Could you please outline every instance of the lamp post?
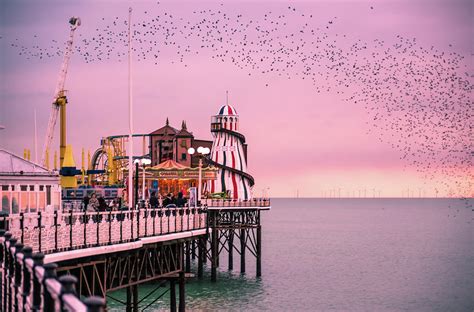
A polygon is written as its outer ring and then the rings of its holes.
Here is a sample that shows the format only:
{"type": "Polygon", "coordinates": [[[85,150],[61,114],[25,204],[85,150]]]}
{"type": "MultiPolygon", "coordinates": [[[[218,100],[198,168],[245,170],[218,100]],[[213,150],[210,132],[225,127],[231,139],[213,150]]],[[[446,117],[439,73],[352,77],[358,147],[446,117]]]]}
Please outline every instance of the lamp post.
{"type": "Polygon", "coordinates": [[[201,194],[202,174],[202,158],[206,155],[210,153],[210,149],[206,147],[201,147],[201,146],[196,149],[192,148],[192,147],[188,149],[188,154],[193,155],[196,151],[197,153],[199,158],[199,162],[198,169],[199,167],[198,182],[198,204],[200,204],[201,198],[201,194]]]}
{"type": "Polygon", "coordinates": [[[143,158],[135,160],[135,162],[138,166],[138,164],[142,164],[143,171],[142,180],[142,200],[145,200],[145,168],[146,166],[151,164],[151,160],[148,158],[143,158]]]}

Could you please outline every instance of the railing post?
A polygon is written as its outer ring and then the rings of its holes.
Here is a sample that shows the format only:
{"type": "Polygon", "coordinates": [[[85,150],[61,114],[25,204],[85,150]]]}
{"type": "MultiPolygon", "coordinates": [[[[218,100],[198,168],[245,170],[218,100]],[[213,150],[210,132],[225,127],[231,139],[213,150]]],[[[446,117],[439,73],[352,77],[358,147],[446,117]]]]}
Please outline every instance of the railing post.
{"type": "Polygon", "coordinates": [[[42,309],[44,311],[55,311],[55,303],[53,298],[49,292],[47,288],[46,281],[51,278],[56,278],[56,271],[57,267],[58,267],[56,263],[48,263],[43,265],[44,270],[44,274],[42,282],[42,296],[43,300],[42,309]]]}
{"type": "Polygon", "coordinates": [[[148,235],[147,230],[147,225],[148,221],[147,223],[148,218],[149,210],[146,206],[144,211],[145,227],[145,231],[144,236],[146,237],[148,236],[147,233],[148,235]]]}
{"type": "Polygon", "coordinates": [[[34,264],[32,268],[31,274],[33,290],[32,306],[31,307],[32,311],[39,311],[41,307],[41,282],[38,278],[36,274],[36,267],[42,266],[43,264],[44,258],[44,254],[42,253],[36,253],[32,256],[34,264]]]}
{"type": "Polygon", "coordinates": [[[76,295],[75,283],[76,284],[77,283],[77,279],[75,276],[71,275],[63,275],[58,279],[61,284],[60,303],[61,307],[61,311],[65,311],[64,301],[63,299],[63,295],[67,294],[71,294],[76,295]]]}
{"type": "Polygon", "coordinates": [[[111,245],[112,243],[112,210],[110,210],[109,213],[109,240],[108,244],[111,245]]]}
{"type": "Polygon", "coordinates": [[[27,266],[27,259],[33,258],[32,257],[32,248],[28,246],[23,248],[23,256],[24,254],[23,262],[22,283],[23,287],[22,292],[22,306],[24,311],[26,311],[27,298],[29,297],[31,289],[31,278],[30,271],[27,266]]]}
{"type": "Polygon", "coordinates": [[[137,210],[137,235],[136,240],[139,240],[140,236],[140,208],[138,205],[137,210]]]}
{"type": "Polygon", "coordinates": [[[101,312],[105,310],[105,301],[104,299],[100,297],[92,296],[93,297],[89,297],[83,300],[84,303],[87,307],[87,311],[90,312],[101,312]]]}
{"type": "Polygon", "coordinates": [[[22,211],[20,214],[20,221],[21,237],[21,243],[25,242],[24,241],[24,214],[22,211]]]}
{"type": "Polygon", "coordinates": [[[89,220],[88,221],[87,211],[84,211],[83,219],[84,229],[84,238],[83,245],[85,249],[87,246],[87,224],[89,220]]]}
{"type": "Polygon", "coordinates": [[[16,243],[14,247],[15,247],[14,260],[14,276],[13,289],[14,289],[12,297],[13,303],[13,308],[15,312],[19,312],[19,306],[18,297],[21,297],[20,292],[21,288],[22,268],[22,260],[21,263],[18,259],[21,253],[21,257],[22,255],[22,250],[24,246],[22,243],[16,243]]]}
{"type": "Polygon", "coordinates": [[[2,282],[2,292],[1,299],[2,297],[1,305],[2,309],[0,310],[7,310],[9,281],[9,248],[8,250],[9,242],[10,240],[12,235],[8,232],[4,232],[3,234],[4,240],[3,244],[1,244],[1,253],[2,261],[1,263],[3,271],[2,282]]]}
{"type": "Polygon", "coordinates": [[[54,236],[55,242],[55,252],[57,252],[58,248],[58,214],[57,210],[55,211],[54,212],[54,224],[55,232],[54,236]]]}
{"type": "Polygon", "coordinates": [[[42,250],[42,213],[40,210],[38,213],[38,230],[39,232],[38,237],[39,243],[39,247],[38,249],[40,253],[42,250]]]}
{"type": "Polygon", "coordinates": [[[69,232],[70,239],[70,250],[72,250],[73,246],[73,212],[71,208],[69,211],[69,217],[70,233],[69,232]]]}
{"type": "Polygon", "coordinates": [[[101,216],[99,211],[97,211],[96,218],[97,225],[96,230],[96,245],[99,246],[100,242],[99,238],[100,230],[100,224],[102,221],[101,216]]]}
{"type": "Polygon", "coordinates": [[[123,224],[124,214],[125,213],[121,212],[120,215],[116,215],[119,216],[120,216],[120,243],[122,243],[123,239],[123,224]]]}
{"type": "Polygon", "coordinates": [[[131,227],[130,229],[131,233],[130,231],[130,240],[133,241],[134,227],[133,228],[134,219],[133,221],[134,217],[134,212],[133,207],[131,211],[130,209],[130,216],[129,214],[131,227]]]}
{"type": "Polygon", "coordinates": [[[11,311],[13,310],[13,306],[14,294],[13,296],[14,288],[14,280],[15,274],[14,276],[15,268],[15,255],[12,251],[13,248],[17,241],[17,239],[12,237],[9,242],[8,249],[8,282],[8,288],[7,292],[8,298],[8,302],[7,309],[5,310],[11,311]]]}
{"type": "Polygon", "coordinates": [[[4,267],[4,240],[5,230],[0,230],[0,237],[4,239],[3,240],[1,244],[0,242],[0,274],[1,272],[0,279],[1,283],[0,290],[0,310],[4,311],[3,306],[3,293],[4,281],[4,277],[5,271],[3,265],[4,267]]]}

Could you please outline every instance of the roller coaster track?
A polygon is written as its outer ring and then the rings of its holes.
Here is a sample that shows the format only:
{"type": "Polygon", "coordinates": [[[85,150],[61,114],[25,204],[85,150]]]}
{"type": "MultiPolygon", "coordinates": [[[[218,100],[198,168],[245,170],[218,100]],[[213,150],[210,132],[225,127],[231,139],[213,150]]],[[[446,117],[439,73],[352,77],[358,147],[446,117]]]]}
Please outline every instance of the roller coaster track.
{"type": "MultiPolygon", "coordinates": [[[[254,178],[249,174],[243,171],[218,163],[214,161],[208,156],[206,160],[208,164],[237,174],[240,175],[248,180],[251,187],[255,184],[254,178]]],[[[219,127],[220,128],[211,129],[211,132],[223,132],[234,136],[238,138],[243,145],[245,142],[245,136],[237,132],[227,129],[219,127]]]]}

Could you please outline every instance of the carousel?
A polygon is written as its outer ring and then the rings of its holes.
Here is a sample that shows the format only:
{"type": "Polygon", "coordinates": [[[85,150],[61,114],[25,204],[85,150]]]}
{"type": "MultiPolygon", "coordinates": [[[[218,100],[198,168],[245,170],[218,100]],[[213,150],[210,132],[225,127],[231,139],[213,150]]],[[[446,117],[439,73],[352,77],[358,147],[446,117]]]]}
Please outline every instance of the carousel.
{"type": "MultiPolygon", "coordinates": [[[[143,185],[143,176],[145,180],[145,188],[148,193],[155,192],[164,196],[169,193],[173,193],[175,196],[178,192],[182,192],[184,196],[187,196],[189,188],[197,186],[199,179],[199,168],[194,168],[188,167],[171,160],[167,160],[157,165],[150,167],[144,167],[140,169],[145,171],[139,175],[139,186],[143,185]]],[[[217,176],[218,168],[211,166],[207,167],[201,168],[201,177],[203,185],[206,181],[216,180],[217,176]]]]}

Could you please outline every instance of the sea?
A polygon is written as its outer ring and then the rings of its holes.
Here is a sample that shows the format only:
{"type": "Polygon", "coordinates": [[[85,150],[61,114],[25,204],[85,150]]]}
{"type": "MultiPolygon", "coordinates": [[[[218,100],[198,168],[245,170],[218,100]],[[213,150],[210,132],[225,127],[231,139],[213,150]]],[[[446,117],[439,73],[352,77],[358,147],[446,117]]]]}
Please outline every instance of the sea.
{"type": "MultiPolygon", "coordinates": [[[[234,252],[234,271],[228,271],[226,254],[221,254],[217,283],[210,282],[210,262],[205,268],[204,279],[190,278],[186,284],[186,310],[191,311],[462,311],[474,312],[474,199],[322,199],[300,198],[296,199],[274,198],[271,210],[262,212],[262,277],[255,278],[255,258],[247,252],[247,269],[245,274],[239,274],[240,258],[234,252]]],[[[169,291],[157,299],[167,288],[157,288],[157,282],[139,286],[140,311],[146,307],[145,311],[169,311],[169,291]]],[[[108,311],[123,311],[126,307],[108,297],[108,311]]],[[[125,290],[109,293],[114,299],[125,300],[125,290]]],[[[192,268],[196,272],[197,259],[192,268]]]]}

